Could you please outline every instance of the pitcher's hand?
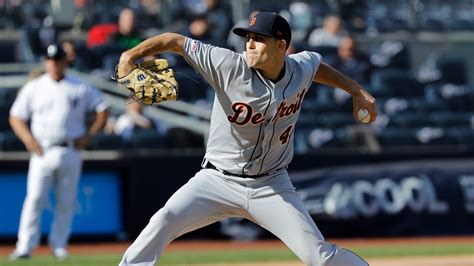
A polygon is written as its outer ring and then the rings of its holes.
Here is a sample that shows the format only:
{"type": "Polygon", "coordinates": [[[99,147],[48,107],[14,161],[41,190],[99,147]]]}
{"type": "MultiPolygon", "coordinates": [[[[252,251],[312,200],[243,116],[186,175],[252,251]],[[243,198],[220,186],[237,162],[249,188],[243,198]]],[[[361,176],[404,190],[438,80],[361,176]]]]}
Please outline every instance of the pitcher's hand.
{"type": "Polygon", "coordinates": [[[119,77],[123,77],[130,73],[136,66],[135,65],[133,60],[132,60],[130,55],[126,52],[125,52],[121,55],[117,69],[117,76],[119,77]]]}
{"type": "Polygon", "coordinates": [[[370,119],[369,123],[371,123],[375,121],[377,114],[376,105],[376,101],[374,97],[364,89],[360,89],[357,94],[353,95],[353,116],[357,121],[358,119],[358,113],[360,109],[367,109],[370,114],[371,119],[370,119]]]}

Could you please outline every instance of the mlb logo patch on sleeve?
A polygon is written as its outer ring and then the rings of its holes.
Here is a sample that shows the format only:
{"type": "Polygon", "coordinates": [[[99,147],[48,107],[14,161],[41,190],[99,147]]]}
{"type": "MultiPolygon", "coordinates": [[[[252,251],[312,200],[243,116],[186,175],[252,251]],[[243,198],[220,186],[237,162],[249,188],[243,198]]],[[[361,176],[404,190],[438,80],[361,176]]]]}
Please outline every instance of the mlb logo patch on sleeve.
{"type": "Polygon", "coordinates": [[[194,40],[193,41],[191,45],[191,52],[196,52],[196,49],[197,51],[199,45],[198,41],[194,40]]]}

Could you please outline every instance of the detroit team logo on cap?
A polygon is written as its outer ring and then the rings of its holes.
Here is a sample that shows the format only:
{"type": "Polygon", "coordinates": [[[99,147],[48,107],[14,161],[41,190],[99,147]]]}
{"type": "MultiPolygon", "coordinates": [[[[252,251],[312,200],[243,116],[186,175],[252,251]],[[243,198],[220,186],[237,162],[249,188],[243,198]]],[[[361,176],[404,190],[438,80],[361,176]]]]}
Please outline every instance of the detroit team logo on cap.
{"type": "Polygon", "coordinates": [[[256,17],[254,17],[250,20],[249,25],[251,26],[255,24],[256,22],[256,17]]]}
{"type": "Polygon", "coordinates": [[[280,15],[276,13],[268,12],[258,12],[254,17],[249,20],[249,26],[245,27],[237,27],[232,30],[233,33],[239,36],[246,38],[249,33],[253,33],[265,36],[274,37],[278,39],[282,39],[286,41],[287,49],[291,41],[291,29],[289,24],[285,18],[280,15]]]}

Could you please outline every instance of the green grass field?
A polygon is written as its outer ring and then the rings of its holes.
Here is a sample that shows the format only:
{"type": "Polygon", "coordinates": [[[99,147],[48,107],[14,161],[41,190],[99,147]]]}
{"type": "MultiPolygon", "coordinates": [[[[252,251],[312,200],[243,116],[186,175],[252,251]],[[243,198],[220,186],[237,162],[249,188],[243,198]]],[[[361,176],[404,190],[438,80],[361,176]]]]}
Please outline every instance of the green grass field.
{"type": "MultiPolygon", "coordinates": [[[[288,250],[277,249],[273,250],[259,250],[211,251],[179,251],[167,252],[162,258],[160,265],[184,265],[225,263],[278,261],[283,262],[298,261],[294,254],[288,250]]],[[[365,258],[372,258],[412,256],[432,256],[465,255],[474,254],[474,246],[471,244],[443,244],[441,245],[418,246],[414,245],[395,245],[375,247],[353,248],[352,250],[365,258]]],[[[59,262],[55,260],[50,256],[36,256],[28,260],[10,262],[7,257],[0,257],[0,266],[52,266],[56,265],[67,266],[99,266],[118,265],[122,254],[104,254],[102,255],[72,255],[65,261],[59,262]]]]}

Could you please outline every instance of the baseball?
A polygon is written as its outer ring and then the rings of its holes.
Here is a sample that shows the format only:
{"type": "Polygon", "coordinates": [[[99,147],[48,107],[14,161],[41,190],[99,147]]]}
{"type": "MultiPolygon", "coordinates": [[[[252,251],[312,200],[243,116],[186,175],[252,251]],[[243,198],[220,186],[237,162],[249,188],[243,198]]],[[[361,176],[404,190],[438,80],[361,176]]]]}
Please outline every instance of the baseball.
{"type": "Polygon", "coordinates": [[[367,123],[369,122],[371,118],[370,114],[367,109],[360,109],[358,112],[358,118],[360,122],[367,123]]]}

